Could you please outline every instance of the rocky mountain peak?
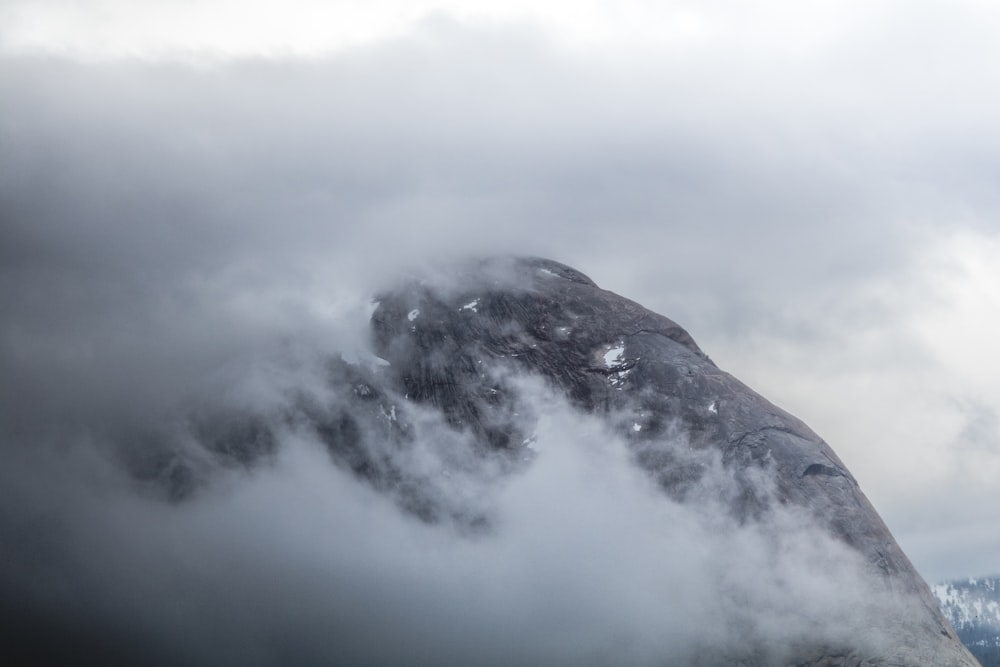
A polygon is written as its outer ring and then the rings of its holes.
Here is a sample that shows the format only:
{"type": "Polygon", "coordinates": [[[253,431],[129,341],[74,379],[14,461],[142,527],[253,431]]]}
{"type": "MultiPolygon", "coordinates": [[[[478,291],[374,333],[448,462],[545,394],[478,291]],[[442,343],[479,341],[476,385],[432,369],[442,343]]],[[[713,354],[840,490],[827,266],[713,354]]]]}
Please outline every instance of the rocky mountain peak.
{"type": "Polygon", "coordinates": [[[847,469],[828,444],[801,422],[716,366],[681,326],[664,316],[598,286],[583,273],[555,261],[537,258],[502,258],[481,261],[382,293],[371,320],[374,350],[388,365],[381,371],[389,387],[412,403],[440,410],[454,428],[471,432],[487,451],[515,452],[532,437],[522,415],[533,407],[520,404],[514,376],[538,376],[583,412],[600,415],[628,444],[631,455],[668,498],[683,502],[705,492],[702,482],[715,461],[730,474],[726,485],[712,487],[738,522],[752,522],[783,506],[800,509],[822,530],[860,555],[870,576],[872,598],[893,599],[898,615],[885,615],[884,609],[864,622],[883,631],[881,640],[870,646],[803,645],[797,649],[796,664],[836,664],[975,665],[975,660],[964,650],[929,589],[908,560],[847,469]]]}

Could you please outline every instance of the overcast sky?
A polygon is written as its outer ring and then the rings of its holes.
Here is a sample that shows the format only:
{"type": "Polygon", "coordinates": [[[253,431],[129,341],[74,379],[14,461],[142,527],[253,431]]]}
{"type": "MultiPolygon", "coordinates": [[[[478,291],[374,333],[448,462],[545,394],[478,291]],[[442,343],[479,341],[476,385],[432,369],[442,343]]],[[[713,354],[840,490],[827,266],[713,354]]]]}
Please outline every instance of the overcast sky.
{"type": "Polygon", "coordinates": [[[332,314],[355,306],[361,294],[403,267],[471,253],[514,252],[548,256],[682,324],[717,364],[808,423],[838,452],[919,570],[930,581],[1000,572],[1000,263],[1000,87],[1000,7],[986,0],[763,2],[314,2],[5,0],[0,6],[0,388],[6,427],[31,439],[47,419],[113,414],[125,400],[156,410],[209,365],[238,359],[262,340],[294,334],[317,340],[342,333],[332,314]]]}

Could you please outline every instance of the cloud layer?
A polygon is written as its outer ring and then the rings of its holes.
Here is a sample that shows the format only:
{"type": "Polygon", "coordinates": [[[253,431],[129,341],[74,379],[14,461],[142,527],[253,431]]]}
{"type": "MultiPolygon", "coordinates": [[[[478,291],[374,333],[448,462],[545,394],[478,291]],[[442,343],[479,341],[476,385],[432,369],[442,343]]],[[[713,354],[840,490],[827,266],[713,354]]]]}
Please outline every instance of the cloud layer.
{"type": "MultiPolygon", "coordinates": [[[[300,375],[280,369],[308,367],[313,350],[365,349],[358,318],[372,289],[399,270],[460,255],[511,252],[546,255],[581,268],[599,283],[681,322],[719,364],[810,423],[840,454],[924,574],[931,579],[996,570],[997,402],[995,268],[996,91],[981,82],[996,80],[992,11],[976,3],[917,8],[889,2],[802,16],[775,2],[741,12],[722,2],[692,15],[674,41],[578,38],[595,33],[542,16],[486,20],[438,14],[364,46],[306,59],[191,57],[84,61],[21,52],[8,31],[0,71],[0,416],[4,459],[17,471],[40,468],[9,487],[31,500],[30,521],[8,509],[8,525],[31,544],[41,513],[57,523],[56,533],[96,530],[101,505],[85,500],[109,471],[92,483],[64,478],[91,445],[177,413],[178,405],[237,391],[232,403],[264,401],[300,375]],[[31,489],[66,486],[50,506],[31,489]]],[[[234,546],[197,546],[230,518],[224,493],[201,512],[169,520],[155,503],[116,510],[138,516],[109,521],[107,540],[158,554],[189,543],[220,559],[234,546]],[[125,540],[134,525],[164,523],[173,531],[125,540]]],[[[272,472],[244,488],[248,506],[289,491],[272,472]]],[[[84,570],[105,561],[95,538],[79,535],[84,570]]],[[[291,447],[278,464],[303,475],[309,455],[291,447]]],[[[151,598],[175,581],[165,575],[148,583],[151,598]]],[[[262,533],[283,526],[291,509],[281,509],[262,533]]],[[[454,598],[441,602],[443,620],[456,616],[454,598]]],[[[378,552],[375,535],[357,554],[378,552]]],[[[269,551],[250,537],[243,550],[269,551]]],[[[104,582],[110,569],[79,579],[104,582]]],[[[182,567],[168,557],[153,568],[182,567]]],[[[454,557],[442,539],[442,560],[454,557]]]]}
{"type": "MultiPolygon", "coordinates": [[[[183,664],[534,664],[709,664],[750,655],[762,664],[779,664],[802,647],[851,645],[859,650],[882,651],[887,640],[864,619],[900,616],[905,600],[885,599],[857,553],[819,529],[807,514],[780,506],[747,523],[734,519],[717,491],[736,485],[731,473],[714,464],[684,505],[668,499],[630,459],[628,445],[597,418],[580,414],[530,379],[516,383],[524,401],[540,407],[530,450],[520,470],[498,477],[479,449],[432,414],[412,417],[408,447],[393,454],[396,466],[417,477],[444,502],[480,506],[489,516],[488,528],[470,533],[451,521],[425,523],[339,466],[307,423],[282,417],[307,392],[337,404],[337,392],[354,388],[322,385],[314,369],[281,360],[262,373],[268,392],[202,396],[196,406],[211,415],[237,404],[265,419],[277,438],[277,448],[248,467],[226,465],[225,457],[210,457],[209,482],[177,502],[166,502],[157,485],[131,478],[120,465],[121,448],[147,447],[143,439],[116,441],[86,429],[63,428],[56,446],[5,452],[0,528],[5,536],[2,596],[5,626],[19,631],[5,637],[6,644],[51,660],[183,664]]],[[[186,423],[161,415],[157,428],[181,448],[190,436],[186,423]]],[[[261,376],[229,377],[241,388],[262,386],[261,376]]],[[[122,404],[116,414],[127,422],[131,407],[122,404]]]]}

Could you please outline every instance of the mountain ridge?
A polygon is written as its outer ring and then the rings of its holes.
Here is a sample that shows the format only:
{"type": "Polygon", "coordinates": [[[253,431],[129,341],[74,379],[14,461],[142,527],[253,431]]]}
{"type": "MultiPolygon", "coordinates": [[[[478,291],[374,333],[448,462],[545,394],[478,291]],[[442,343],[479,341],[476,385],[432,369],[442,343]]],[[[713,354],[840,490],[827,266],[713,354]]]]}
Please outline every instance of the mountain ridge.
{"type": "Polygon", "coordinates": [[[1000,667],[1000,575],[956,580],[932,586],[932,590],[940,603],[942,610],[955,629],[959,637],[974,656],[979,660],[983,667],[1000,667]]]}

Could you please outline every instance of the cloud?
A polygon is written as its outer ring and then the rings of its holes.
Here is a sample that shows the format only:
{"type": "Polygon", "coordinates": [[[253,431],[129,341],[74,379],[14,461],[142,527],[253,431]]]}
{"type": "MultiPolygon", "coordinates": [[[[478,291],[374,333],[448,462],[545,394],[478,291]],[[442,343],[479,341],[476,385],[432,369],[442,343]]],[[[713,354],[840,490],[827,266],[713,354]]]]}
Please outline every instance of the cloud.
{"type": "MultiPolygon", "coordinates": [[[[252,393],[249,400],[279,439],[275,454],[244,469],[215,464],[210,483],[180,502],[168,503],[123,473],[107,444],[67,430],[58,445],[7,455],[0,518],[4,540],[3,613],[24,634],[12,644],[47,658],[160,661],[164,664],[469,664],[710,664],[749,652],[769,665],[804,643],[877,647],[886,639],[860,623],[862,606],[895,615],[897,600],[880,598],[860,556],[793,510],[779,506],[754,521],[738,522],[715,493],[734,484],[729,472],[711,463],[696,502],[673,502],[632,462],[627,445],[596,417],[580,414],[532,381],[517,381],[522,400],[540,407],[528,463],[498,478],[478,449],[432,414],[421,417],[415,406],[406,447],[391,452],[396,465],[447,504],[476,499],[490,516],[488,528],[470,534],[453,521],[423,522],[381,493],[334,463],[309,423],[287,418],[288,392],[252,393]]],[[[300,392],[323,391],[336,407],[338,387],[314,386],[313,368],[287,368],[300,392]]],[[[230,396],[201,397],[198,410],[228,409],[230,396]]],[[[385,445],[374,432],[368,446],[377,457],[385,445]]],[[[176,421],[169,435],[182,441],[189,435],[176,421]]],[[[662,447],[685,447],[682,433],[662,447]]]]}
{"type": "MultiPolygon", "coordinates": [[[[665,44],[642,40],[563,39],[573,27],[551,28],[561,14],[502,22],[441,14],[366,46],[310,59],[120,58],[97,63],[7,51],[0,62],[0,277],[0,420],[7,452],[122,430],[123,413],[139,425],[172,411],[182,396],[212,394],[248,365],[266,369],[291,356],[302,366],[325,340],[356,348],[364,335],[341,324],[389,274],[461,255],[512,252],[551,256],[686,326],[719,364],[801,416],[832,443],[921,567],[961,575],[965,556],[937,543],[924,561],[925,533],[950,526],[973,507],[997,506],[993,492],[972,473],[993,470],[987,449],[976,459],[948,448],[967,423],[957,406],[967,399],[995,404],[990,307],[988,267],[996,209],[991,155],[997,141],[994,92],[978,82],[995,79],[990,9],[966,2],[944,14],[888,2],[806,16],[775,2],[736,12],[729,3],[679,5],[669,9],[690,10],[688,37],[665,44]]],[[[589,24],[613,25],[595,4],[589,24]]]]}

